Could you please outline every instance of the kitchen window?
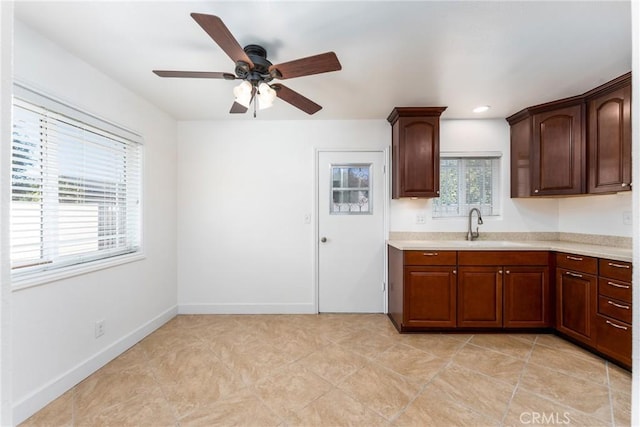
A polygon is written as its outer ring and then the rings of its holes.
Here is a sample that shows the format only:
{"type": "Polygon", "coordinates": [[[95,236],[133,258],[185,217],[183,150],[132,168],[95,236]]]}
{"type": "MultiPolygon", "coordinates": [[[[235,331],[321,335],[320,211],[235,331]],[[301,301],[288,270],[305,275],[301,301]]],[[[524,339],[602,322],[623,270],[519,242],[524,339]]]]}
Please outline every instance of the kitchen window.
{"type": "Polygon", "coordinates": [[[453,155],[441,154],[440,163],[440,197],[433,199],[433,218],[467,216],[470,209],[475,207],[481,210],[482,216],[494,216],[500,214],[500,154],[476,155],[453,155]]]}
{"type": "Polygon", "coordinates": [[[58,101],[17,85],[14,89],[13,112],[10,229],[10,258],[14,284],[41,279],[82,264],[94,263],[141,252],[141,209],[140,205],[142,146],[139,136],[58,101]]]}

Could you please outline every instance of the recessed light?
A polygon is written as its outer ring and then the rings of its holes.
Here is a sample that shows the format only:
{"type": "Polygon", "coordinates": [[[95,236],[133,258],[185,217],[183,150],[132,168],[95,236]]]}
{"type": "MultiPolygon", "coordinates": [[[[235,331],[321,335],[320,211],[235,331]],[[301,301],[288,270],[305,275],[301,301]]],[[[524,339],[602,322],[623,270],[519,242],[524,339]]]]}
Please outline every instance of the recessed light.
{"type": "Polygon", "coordinates": [[[486,111],[490,109],[490,106],[486,105],[482,105],[475,108],[473,110],[474,113],[481,113],[486,111]]]}

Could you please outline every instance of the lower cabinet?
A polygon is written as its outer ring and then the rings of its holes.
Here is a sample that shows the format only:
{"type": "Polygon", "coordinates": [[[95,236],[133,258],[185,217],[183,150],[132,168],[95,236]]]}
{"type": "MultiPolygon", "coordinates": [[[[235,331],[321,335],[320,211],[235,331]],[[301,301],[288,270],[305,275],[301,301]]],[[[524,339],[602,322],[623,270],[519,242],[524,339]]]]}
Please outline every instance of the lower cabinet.
{"type": "Polygon", "coordinates": [[[549,253],[545,251],[466,251],[459,253],[458,305],[458,327],[481,328],[547,328],[552,326],[552,313],[551,284],[549,278],[549,253]]]}
{"type": "Polygon", "coordinates": [[[389,246],[389,316],[399,331],[415,331],[463,329],[469,330],[540,329],[554,329],[561,335],[605,356],[626,367],[631,368],[632,304],[631,263],[558,252],[533,251],[404,251],[389,246]]]}
{"type": "Polygon", "coordinates": [[[405,268],[405,320],[403,324],[408,327],[456,327],[456,266],[437,266],[425,267],[411,266],[405,268]]]}
{"type": "Polygon", "coordinates": [[[503,327],[508,328],[547,328],[552,326],[554,313],[550,282],[549,270],[548,266],[530,266],[522,267],[513,266],[505,268],[503,279],[504,308],[503,313],[503,327]]]}
{"type": "Polygon", "coordinates": [[[557,322],[556,329],[561,332],[585,344],[595,345],[596,330],[593,324],[595,318],[597,302],[597,280],[595,276],[588,274],[558,268],[556,274],[557,304],[557,322]]]}
{"type": "Polygon", "coordinates": [[[502,328],[502,270],[497,267],[471,266],[460,266],[459,271],[457,315],[458,327],[487,328],[502,328]]]}
{"type": "Polygon", "coordinates": [[[596,335],[596,349],[600,352],[611,357],[627,367],[631,367],[632,331],[632,263],[603,259],[599,259],[598,300],[597,315],[595,319],[596,335]]]}

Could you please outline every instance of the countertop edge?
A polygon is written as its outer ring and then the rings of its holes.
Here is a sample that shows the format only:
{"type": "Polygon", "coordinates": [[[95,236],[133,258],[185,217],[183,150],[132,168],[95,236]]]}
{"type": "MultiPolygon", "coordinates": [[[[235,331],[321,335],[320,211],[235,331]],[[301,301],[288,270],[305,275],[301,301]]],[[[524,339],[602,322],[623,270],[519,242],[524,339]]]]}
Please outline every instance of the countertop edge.
{"type": "Polygon", "coordinates": [[[479,243],[473,243],[465,241],[441,240],[387,240],[388,245],[400,250],[442,250],[465,251],[546,251],[567,252],[579,255],[610,259],[619,261],[632,262],[632,249],[621,248],[617,247],[586,244],[562,241],[475,241],[479,243]]]}

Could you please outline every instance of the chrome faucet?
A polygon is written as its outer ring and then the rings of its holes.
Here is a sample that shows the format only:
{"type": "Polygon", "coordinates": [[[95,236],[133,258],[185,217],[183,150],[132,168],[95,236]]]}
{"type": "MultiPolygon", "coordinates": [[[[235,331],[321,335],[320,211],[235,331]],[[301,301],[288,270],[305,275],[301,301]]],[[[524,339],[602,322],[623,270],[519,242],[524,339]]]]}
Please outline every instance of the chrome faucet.
{"type": "Polygon", "coordinates": [[[472,230],[472,221],[473,211],[477,212],[478,217],[477,220],[477,224],[478,226],[483,224],[483,222],[480,211],[478,208],[472,208],[469,213],[468,222],[468,227],[467,240],[470,241],[477,239],[479,236],[479,227],[476,227],[476,231],[474,233],[472,230]]]}

